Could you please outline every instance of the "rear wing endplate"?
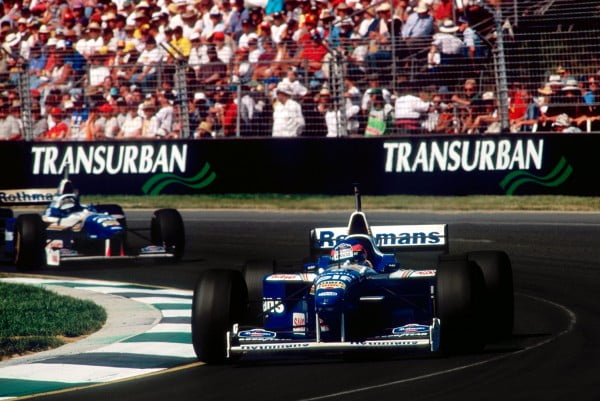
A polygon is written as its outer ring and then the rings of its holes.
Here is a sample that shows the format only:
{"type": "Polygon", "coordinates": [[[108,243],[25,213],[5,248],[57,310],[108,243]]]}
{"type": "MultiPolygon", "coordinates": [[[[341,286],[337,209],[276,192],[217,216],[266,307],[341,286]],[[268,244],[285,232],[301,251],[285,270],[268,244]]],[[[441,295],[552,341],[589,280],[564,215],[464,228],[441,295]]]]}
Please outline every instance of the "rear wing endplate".
{"type": "MultiPolygon", "coordinates": [[[[381,251],[395,252],[413,250],[435,250],[448,252],[448,229],[447,224],[435,224],[431,225],[405,225],[371,226],[370,233],[374,242],[381,251]]],[[[331,249],[340,241],[348,237],[348,227],[331,227],[327,228],[316,228],[310,231],[311,251],[318,253],[323,250],[327,250],[331,249]]]]}

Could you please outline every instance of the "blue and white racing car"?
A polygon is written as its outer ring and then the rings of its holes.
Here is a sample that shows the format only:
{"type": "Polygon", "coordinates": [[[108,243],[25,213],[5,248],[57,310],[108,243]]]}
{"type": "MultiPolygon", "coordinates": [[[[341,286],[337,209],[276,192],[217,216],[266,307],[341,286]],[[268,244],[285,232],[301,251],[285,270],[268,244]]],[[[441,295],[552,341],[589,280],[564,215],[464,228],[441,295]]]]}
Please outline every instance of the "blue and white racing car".
{"type": "Polygon", "coordinates": [[[448,254],[447,225],[370,226],[360,206],[360,195],[356,189],[356,210],[350,217],[347,227],[317,228],[310,232],[311,253],[317,258],[297,273],[276,273],[271,265],[248,265],[244,272],[233,270],[208,270],[200,277],[194,292],[192,319],[192,334],[194,349],[199,359],[209,363],[217,363],[247,355],[323,352],[393,351],[416,350],[450,353],[480,351],[485,344],[512,335],[514,313],[512,271],[509,257],[502,251],[480,251],[457,255],[448,254]],[[418,249],[437,251],[436,263],[418,268],[404,268],[403,253],[418,249]]]}
{"type": "Polygon", "coordinates": [[[19,270],[37,269],[46,266],[57,266],[66,261],[83,260],[121,259],[142,257],[167,258],[177,261],[182,257],[185,246],[185,235],[183,221],[177,209],[160,209],[155,211],[151,219],[150,228],[150,238],[146,238],[137,231],[128,229],[125,215],[121,207],[115,204],[88,205],[80,203],[79,194],[66,176],[60,183],[56,192],[42,214],[26,213],[15,217],[12,209],[0,208],[0,227],[4,232],[4,237],[0,242],[3,246],[5,255],[12,259],[19,270]],[[128,234],[134,234],[146,240],[149,244],[139,249],[130,249],[127,244],[128,234]]]}

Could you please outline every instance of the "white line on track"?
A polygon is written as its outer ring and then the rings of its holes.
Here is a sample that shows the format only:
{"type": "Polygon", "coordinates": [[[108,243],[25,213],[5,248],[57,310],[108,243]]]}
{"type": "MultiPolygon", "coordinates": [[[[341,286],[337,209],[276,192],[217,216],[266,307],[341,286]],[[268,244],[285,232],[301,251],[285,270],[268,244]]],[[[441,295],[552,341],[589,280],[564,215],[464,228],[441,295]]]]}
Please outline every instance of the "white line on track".
{"type": "Polygon", "coordinates": [[[529,346],[517,351],[470,364],[436,372],[404,379],[364,387],[360,387],[348,390],[299,400],[300,401],[309,401],[320,400],[337,397],[369,391],[422,380],[434,377],[452,373],[468,369],[504,359],[519,354],[523,353],[542,346],[553,341],[562,336],[572,331],[577,322],[577,318],[574,312],[565,306],[549,300],[526,294],[518,294],[548,304],[562,310],[569,318],[569,323],[568,327],[554,336],[535,344],[529,346]]]}

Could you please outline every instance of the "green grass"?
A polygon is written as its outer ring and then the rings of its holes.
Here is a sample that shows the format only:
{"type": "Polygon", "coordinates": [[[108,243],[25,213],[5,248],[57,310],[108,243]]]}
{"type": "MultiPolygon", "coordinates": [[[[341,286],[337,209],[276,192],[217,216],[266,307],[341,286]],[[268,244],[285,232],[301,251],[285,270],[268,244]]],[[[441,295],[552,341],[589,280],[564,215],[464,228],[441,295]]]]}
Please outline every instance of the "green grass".
{"type": "MultiPolygon", "coordinates": [[[[126,208],[155,208],[172,207],[180,209],[242,209],[265,210],[352,210],[354,206],[354,197],[350,195],[346,196],[260,194],[259,194],[228,194],[224,195],[199,195],[115,196],[87,195],[81,197],[84,203],[116,203],[126,208]]],[[[600,211],[600,197],[552,196],[486,196],[482,195],[460,196],[414,196],[406,195],[372,196],[363,195],[363,209],[368,210],[472,211],[477,210],[537,211],[574,211],[595,212],[600,211]]]]}
{"type": "Polygon", "coordinates": [[[39,351],[59,346],[65,343],[59,337],[77,337],[95,332],[101,328],[107,317],[104,309],[90,301],[78,300],[70,297],[59,295],[47,290],[37,287],[19,284],[0,283],[0,338],[0,357],[39,351]]]}

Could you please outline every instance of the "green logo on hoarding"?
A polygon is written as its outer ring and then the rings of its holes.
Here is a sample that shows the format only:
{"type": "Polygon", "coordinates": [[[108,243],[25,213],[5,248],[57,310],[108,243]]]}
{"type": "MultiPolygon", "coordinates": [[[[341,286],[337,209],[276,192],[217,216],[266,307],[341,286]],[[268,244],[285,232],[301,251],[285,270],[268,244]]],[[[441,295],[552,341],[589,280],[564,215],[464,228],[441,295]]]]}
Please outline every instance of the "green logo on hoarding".
{"type": "Polygon", "coordinates": [[[210,163],[205,163],[205,164],[199,173],[194,176],[189,178],[181,177],[171,173],[166,173],[158,174],[152,177],[143,185],[142,190],[146,195],[157,195],[161,193],[166,186],[173,184],[179,184],[194,189],[201,189],[211,184],[216,178],[216,172],[209,172],[210,168],[210,163]]]}
{"type": "Polygon", "coordinates": [[[500,186],[505,190],[507,195],[513,195],[517,188],[526,183],[532,183],[548,187],[557,187],[566,181],[573,171],[573,168],[569,165],[564,157],[563,157],[552,171],[548,175],[541,177],[532,174],[522,170],[511,172],[500,182],[500,186]]]}

